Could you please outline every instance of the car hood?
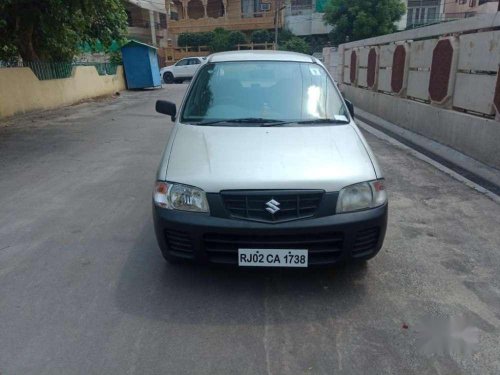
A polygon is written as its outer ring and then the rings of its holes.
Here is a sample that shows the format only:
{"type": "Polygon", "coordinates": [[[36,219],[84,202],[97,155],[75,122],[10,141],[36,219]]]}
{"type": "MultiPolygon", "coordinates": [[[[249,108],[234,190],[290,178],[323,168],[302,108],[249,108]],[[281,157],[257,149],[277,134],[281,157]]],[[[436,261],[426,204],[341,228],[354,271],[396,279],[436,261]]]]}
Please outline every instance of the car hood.
{"type": "Polygon", "coordinates": [[[184,125],[180,124],[176,128],[175,138],[164,156],[170,158],[159,171],[159,178],[168,181],[182,183],[198,187],[208,192],[236,189],[321,189],[327,191],[336,191],[351,184],[376,178],[374,167],[361,138],[351,125],[291,127],[222,127],[184,125]]]}

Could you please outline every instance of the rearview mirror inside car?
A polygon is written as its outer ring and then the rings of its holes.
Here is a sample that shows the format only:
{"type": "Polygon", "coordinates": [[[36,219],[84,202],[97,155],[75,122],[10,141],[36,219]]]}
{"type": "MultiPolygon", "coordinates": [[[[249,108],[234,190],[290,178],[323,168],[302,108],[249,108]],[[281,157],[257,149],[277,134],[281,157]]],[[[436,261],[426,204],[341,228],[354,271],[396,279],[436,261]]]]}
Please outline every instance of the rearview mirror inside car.
{"type": "Polygon", "coordinates": [[[168,101],[162,100],[157,100],[156,103],[156,112],[171,116],[172,121],[175,121],[176,115],[176,104],[168,101]]]}
{"type": "Polygon", "coordinates": [[[354,119],[354,106],[352,102],[346,99],[345,98],[345,102],[348,108],[350,114],[354,119]]]}

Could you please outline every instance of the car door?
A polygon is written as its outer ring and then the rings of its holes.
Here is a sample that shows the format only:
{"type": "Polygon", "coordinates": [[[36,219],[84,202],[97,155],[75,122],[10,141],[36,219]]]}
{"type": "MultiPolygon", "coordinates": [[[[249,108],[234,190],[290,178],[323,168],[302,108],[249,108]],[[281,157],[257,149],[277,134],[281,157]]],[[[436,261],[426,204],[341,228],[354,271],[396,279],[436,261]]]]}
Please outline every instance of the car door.
{"type": "Polygon", "coordinates": [[[176,63],[173,69],[173,74],[175,78],[179,78],[188,77],[189,75],[189,70],[188,72],[189,66],[189,59],[186,58],[181,60],[176,63]]]}
{"type": "Polygon", "coordinates": [[[188,67],[188,71],[189,77],[193,77],[199,67],[201,63],[201,61],[197,58],[190,58],[189,60],[188,67]]]}

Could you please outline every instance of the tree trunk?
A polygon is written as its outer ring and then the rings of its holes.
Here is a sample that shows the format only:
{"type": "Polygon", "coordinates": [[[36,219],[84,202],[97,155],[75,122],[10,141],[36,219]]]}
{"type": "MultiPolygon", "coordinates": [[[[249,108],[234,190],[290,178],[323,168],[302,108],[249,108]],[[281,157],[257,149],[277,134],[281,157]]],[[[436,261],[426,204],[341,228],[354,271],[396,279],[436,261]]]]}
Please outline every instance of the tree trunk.
{"type": "Polygon", "coordinates": [[[33,33],[34,27],[33,22],[30,22],[31,17],[26,17],[22,19],[18,17],[16,21],[16,28],[18,32],[19,37],[17,47],[21,56],[23,60],[30,61],[38,61],[39,59],[38,55],[35,50],[33,46],[33,33]]]}

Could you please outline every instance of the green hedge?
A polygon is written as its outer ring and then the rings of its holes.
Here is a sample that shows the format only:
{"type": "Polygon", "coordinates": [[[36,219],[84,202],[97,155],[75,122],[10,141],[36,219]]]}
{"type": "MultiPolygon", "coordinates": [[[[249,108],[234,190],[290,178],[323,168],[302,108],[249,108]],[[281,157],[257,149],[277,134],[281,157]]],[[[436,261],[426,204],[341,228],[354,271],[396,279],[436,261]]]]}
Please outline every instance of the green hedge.
{"type": "MultiPolygon", "coordinates": [[[[240,31],[229,31],[222,28],[218,28],[211,32],[189,33],[181,33],[178,38],[178,47],[192,47],[207,46],[211,52],[219,52],[233,50],[237,44],[244,44],[249,42],[244,34],[240,31]]],[[[316,51],[323,41],[316,41],[315,39],[307,40],[296,36],[288,30],[284,29],[279,31],[278,38],[280,49],[304,53],[308,54],[316,51]]],[[[257,43],[272,43],[274,40],[274,33],[267,30],[263,29],[253,31],[250,37],[250,42],[257,43]]]]}
{"type": "Polygon", "coordinates": [[[256,43],[269,43],[274,41],[274,35],[270,32],[268,30],[262,29],[260,30],[256,30],[252,32],[251,37],[251,42],[256,43]]]}

